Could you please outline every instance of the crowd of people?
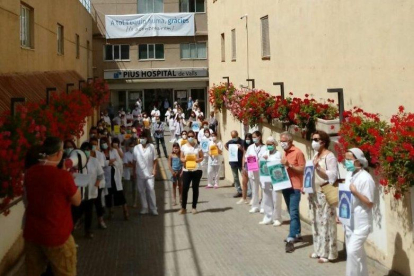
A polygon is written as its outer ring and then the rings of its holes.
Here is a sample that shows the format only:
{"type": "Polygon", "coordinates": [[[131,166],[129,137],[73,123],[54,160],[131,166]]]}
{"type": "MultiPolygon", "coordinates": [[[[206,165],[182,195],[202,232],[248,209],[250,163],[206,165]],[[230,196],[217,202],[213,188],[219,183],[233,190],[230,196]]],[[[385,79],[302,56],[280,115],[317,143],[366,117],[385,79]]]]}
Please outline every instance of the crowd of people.
{"type": "MultiPolygon", "coordinates": [[[[234,154],[229,162],[234,179],[237,204],[250,204],[249,214],[259,213],[263,215],[259,225],[272,225],[277,227],[282,225],[282,197],[286,204],[290,218],[289,233],[285,240],[287,254],[295,251],[295,243],[302,241],[299,207],[304,191],[303,182],[306,160],[302,151],[294,145],[292,135],[287,132],[281,133],[279,142],[272,136],[263,139],[261,132],[247,133],[242,140],[236,130],[231,132],[231,140],[224,144],[219,140],[218,123],[212,111],[209,120],[205,119],[197,102],[189,99],[186,117],[183,109],[176,103],[162,115],[156,107],[150,114],[142,112],[142,104],[139,99],[132,113],[120,110],[117,116],[111,119],[107,112],[103,112],[96,126],[89,130],[89,140],[81,144],[79,150],[73,140],[62,141],[54,137],[47,138],[42,147],[36,147],[29,151],[26,162],[27,167],[25,185],[27,206],[24,229],[24,237],[26,241],[26,265],[29,275],[41,275],[47,267],[55,275],[76,275],[76,245],[71,233],[83,224],[85,237],[93,240],[92,222],[95,208],[97,225],[100,229],[107,229],[105,221],[113,218],[116,205],[121,207],[125,221],[130,219],[128,205],[136,208],[140,202],[140,215],[158,215],[154,184],[158,169],[158,160],[161,156],[160,144],[167,159],[173,190],[172,206],[180,205],[179,214],[186,215],[189,189],[192,188],[192,213],[196,215],[201,178],[207,179],[206,189],[218,189],[223,162],[224,149],[234,154]],[[262,178],[258,170],[250,167],[251,160],[258,162],[276,162],[283,165],[291,184],[289,188],[277,189],[269,178],[262,178]],[[171,135],[172,151],[167,153],[164,135],[167,128],[171,135]],[[81,178],[85,183],[80,186],[81,178]]],[[[338,162],[333,152],[329,151],[330,137],[324,131],[316,131],[312,136],[312,148],[316,152],[312,160],[314,171],[312,181],[313,193],[307,193],[312,215],[313,251],[309,256],[321,263],[333,261],[338,258],[337,239],[337,208],[328,201],[323,187],[332,186],[339,181],[338,162]]],[[[368,275],[363,245],[371,230],[375,183],[366,169],[368,162],[361,150],[353,147],[346,154],[345,166],[348,172],[345,179],[353,198],[351,209],[353,223],[345,227],[347,252],[347,275],[368,275]]]]}

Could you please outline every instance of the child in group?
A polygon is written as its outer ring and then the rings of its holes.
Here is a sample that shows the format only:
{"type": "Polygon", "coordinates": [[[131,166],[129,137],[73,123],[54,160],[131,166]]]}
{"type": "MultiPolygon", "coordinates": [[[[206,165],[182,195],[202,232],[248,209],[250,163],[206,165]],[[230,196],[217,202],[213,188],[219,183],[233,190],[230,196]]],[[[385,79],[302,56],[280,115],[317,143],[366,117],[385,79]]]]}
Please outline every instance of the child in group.
{"type": "Polygon", "coordinates": [[[222,162],[222,157],[223,147],[222,142],[218,140],[216,131],[211,134],[211,141],[209,142],[208,153],[208,172],[207,170],[208,178],[208,184],[205,188],[213,188],[213,183],[216,190],[218,188],[219,178],[220,178],[219,173],[221,168],[222,162]]]}
{"type": "Polygon", "coordinates": [[[177,205],[176,198],[176,192],[178,186],[180,201],[181,203],[182,193],[182,181],[183,165],[180,159],[181,153],[180,146],[178,143],[174,143],[172,147],[172,152],[170,156],[169,157],[169,168],[172,174],[173,190],[173,206],[177,205]]]}

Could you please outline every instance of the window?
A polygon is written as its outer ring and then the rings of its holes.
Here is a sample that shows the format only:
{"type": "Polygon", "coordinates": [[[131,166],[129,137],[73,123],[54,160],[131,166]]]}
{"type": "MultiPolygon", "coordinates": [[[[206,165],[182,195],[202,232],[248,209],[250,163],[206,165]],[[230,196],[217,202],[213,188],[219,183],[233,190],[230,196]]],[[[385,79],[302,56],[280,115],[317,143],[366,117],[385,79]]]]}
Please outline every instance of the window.
{"type": "Polygon", "coordinates": [[[232,61],[235,61],[236,59],[236,31],[234,28],[231,32],[232,36],[232,61]]]}
{"type": "Polygon", "coordinates": [[[205,11],[205,0],[180,0],[180,12],[204,13],[205,11]]]}
{"type": "Polygon", "coordinates": [[[181,59],[206,59],[207,57],[206,43],[202,42],[204,43],[196,43],[182,44],[180,45],[181,59]]]}
{"type": "Polygon", "coordinates": [[[163,0],[138,0],[138,12],[139,14],[156,13],[163,13],[163,0]]]}
{"type": "Polygon", "coordinates": [[[224,62],[225,62],[225,35],[223,32],[221,35],[221,61],[224,62]]]}
{"type": "Polygon", "coordinates": [[[34,48],[33,38],[34,24],[34,14],[33,9],[28,6],[21,4],[20,8],[20,42],[22,47],[33,48],[34,48]]]}
{"type": "Polygon", "coordinates": [[[129,60],[129,54],[130,46],[128,45],[105,45],[104,48],[105,46],[104,60],[109,61],[129,60]]]}
{"type": "Polygon", "coordinates": [[[164,44],[140,44],[139,47],[139,60],[160,60],[164,59],[164,44]]]}
{"type": "Polygon", "coordinates": [[[58,24],[57,27],[57,50],[58,54],[63,55],[64,53],[64,27],[62,25],[58,24]]]}
{"type": "Polygon", "coordinates": [[[76,58],[79,59],[80,57],[80,38],[78,34],[76,34],[76,58]]]}
{"type": "Polygon", "coordinates": [[[261,18],[261,41],[262,47],[261,45],[262,51],[262,59],[270,59],[270,44],[269,31],[269,27],[268,16],[261,18]]]}

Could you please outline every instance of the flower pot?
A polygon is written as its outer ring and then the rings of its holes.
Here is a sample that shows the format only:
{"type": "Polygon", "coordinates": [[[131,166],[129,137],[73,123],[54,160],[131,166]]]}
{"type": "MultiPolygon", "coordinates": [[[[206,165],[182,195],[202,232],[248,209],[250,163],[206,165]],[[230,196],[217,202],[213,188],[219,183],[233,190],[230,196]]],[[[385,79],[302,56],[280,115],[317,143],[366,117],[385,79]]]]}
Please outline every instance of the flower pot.
{"type": "Polygon", "coordinates": [[[339,119],[327,120],[322,119],[318,118],[315,125],[316,130],[324,131],[325,132],[329,135],[333,135],[338,133],[340,129],[340,123],[339,119]]]}

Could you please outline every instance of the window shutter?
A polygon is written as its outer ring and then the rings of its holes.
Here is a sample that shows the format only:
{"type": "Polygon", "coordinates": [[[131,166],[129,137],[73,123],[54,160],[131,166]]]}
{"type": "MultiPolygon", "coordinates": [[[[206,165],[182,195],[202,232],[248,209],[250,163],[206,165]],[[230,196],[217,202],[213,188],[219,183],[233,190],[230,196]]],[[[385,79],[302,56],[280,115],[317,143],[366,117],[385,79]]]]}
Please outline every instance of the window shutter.
{"type": "Polygon", "coordinates": [[[232,32],[232,60],[236,60],[236,30],[234,29],[230,32],[232,32]]]}
{"type": "Polygon", "coordinates": [[[261,18],[261,27],[262,37],[262,57],[270,57],[270,44],[269,29],[269,25],[268,16],[261,18]]]}

